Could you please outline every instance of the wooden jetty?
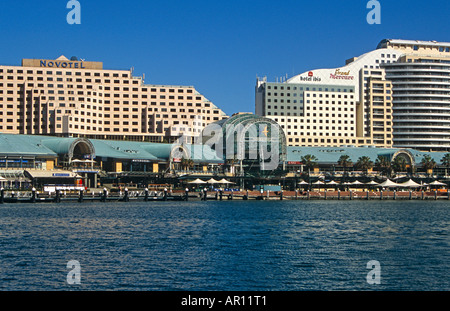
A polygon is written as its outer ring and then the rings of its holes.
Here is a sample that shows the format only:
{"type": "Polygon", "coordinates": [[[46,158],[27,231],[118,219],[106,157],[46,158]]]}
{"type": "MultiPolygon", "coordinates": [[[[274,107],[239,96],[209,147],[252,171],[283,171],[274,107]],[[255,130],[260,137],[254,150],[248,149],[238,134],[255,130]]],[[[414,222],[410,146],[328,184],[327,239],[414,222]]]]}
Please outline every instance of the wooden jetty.
{"type": "Polygon", "coordinates": [[[228,191],[188,192],[180,190],[171,192],[165,191],[150,191],[147,189],[140,191],[125,191],[110,194],[105,188],[103,191],[81,191],[69,193],[64,193],[58,190],[53,193],[40,193],[35,190],[22,192],[6,191],[3,188],[0,192],[0,204],[9,203],[50,203],[73,202],[121,202],[152,201],[203,201],[216,200],[220,201],[229,200],[258,200],[262,201],[273,200],[450,200],[450,194],[448,190],[444,191],[320,191],[267,191],[263,192],[253,191],[228,191]]]}

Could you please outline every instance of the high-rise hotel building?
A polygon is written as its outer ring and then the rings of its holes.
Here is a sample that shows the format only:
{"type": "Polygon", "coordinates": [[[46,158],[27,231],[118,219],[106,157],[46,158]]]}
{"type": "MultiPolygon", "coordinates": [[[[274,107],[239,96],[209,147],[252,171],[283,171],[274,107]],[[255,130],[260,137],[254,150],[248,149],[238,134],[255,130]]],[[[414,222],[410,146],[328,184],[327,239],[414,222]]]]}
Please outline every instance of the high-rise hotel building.
{"type": "Polygon", "coordinates": [[[450,150],[450,43],[403,40],[382,40],[376,49],[361,56],[347,60],[346,65],[340,68],[311,70],[282,82],[269,82],[265,79],[258,79],[255,94],[255,114],[271,118],[280,123],[286,133],[288,144],[295,146],[341,146],[346,145],[363,146],[412,148],[433,151],[450,150]]]}
{"type": "Polygon", "coordinates": [[[392,131],[392,84],[386,80],[385,73],[380,64],[387,59],[395,59],[399,53],[394,50],[386,49],[385,51],[377,50],[365,54],[360,57],[347,60],[346,65],[340,68],[311,70],[282,82],[269,83],[264,79],[257,79],[255,102],[255,108],[256,114],[273,119],[281,125],[286,133],[288,146],[364,146],[391,147],[393,142],[392,131]]]}
{"type": "Polygon", "coordinates": [[[450,43],[445,43],[433,41],[388,40],[384,40],[379,43],[378,49],[395,49],[402,53],[395,62],[383,63],[381,67],[385,70],[387,79],[391,80],[393,87],[393,124],[394,146],[402,148],[411,148],[429,151],[450,151],[450,43]]]}
{"type": "Polygon", "coordinates": [[[37,59],[22,59],[22,66],[0,66],[0,132],[16,134],[36,134],[72,137],[159,142],[171,142],[183,134],[194,139],[207,124],[227,118],[226,114],[192,86],[158,85],[144,83],[143,77],[134,77],[132,70],[105,70],[102,62],[90,62],[62,56],[55,60],[37,59]]]}

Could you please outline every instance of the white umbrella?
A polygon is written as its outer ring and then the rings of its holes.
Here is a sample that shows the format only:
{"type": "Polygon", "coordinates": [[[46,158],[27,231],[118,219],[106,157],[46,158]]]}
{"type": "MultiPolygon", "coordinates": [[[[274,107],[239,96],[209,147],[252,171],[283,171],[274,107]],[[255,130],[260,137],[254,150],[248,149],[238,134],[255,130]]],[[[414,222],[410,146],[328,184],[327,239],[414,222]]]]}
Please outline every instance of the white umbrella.
{"type": "Polygon", "coordinates": [[[371,181],[365,184],[368,185],[378,185],[378,183],[372,180],[373,181],[371,181]]]}
{"type": "Polygon", "coordinates": [[[421,185],[415,182],[411,179],[410,179],[406,182],[398,184],[403,187],[409,187],[413,188],[417,187],[421,187],[421,185]]]}
{"type": "Polygon", "coordinates": [[[229,181],[225,179],[220,179],[222,180],[218,181],[218,183],[226,184],[230,184],[235,183],[230,181],[229,181]]]}
{"type": "Polygon", "coordinates": [[[334,185],[338,184],[334,181],[331,181],[326,184],[328,185],[334,185]]]}
{"type": "Polygon", "coordinates": [[[220,182],[212,178],[207,181],[205,182],[210,183],[218,183],[220,182]]]}
{"type": "Polygon", "coordinates": [[[192,184],[205,184],[206,182],[202,180],[197,178],[196,180],[189,182],[187,183],[192,184]]]}
{"type": "Polygon", "coordinates": [[[438,181],[436,180],[432,182],[428,185],[439,186],[446,186],[446,184],[438,181]]]}
{"type": "Polygon", "coordinates": [[[313,183],[315,185],[320,185],[325,183],[319,180],[313,183]]]}
{"type": "Polygon", "coordinates": [[[308,183],[302,180],[302,181],[297,184],[299,185],[307,185],[308,183]]]}
{"type": "Polygon", "coordinates": [[[394,182],[389,179],[388,179],[382,183],[377,186],[382,187],[400,187],[402,186],[394,182]]]}
{"type": "Polygon", "coordinates": [[[363,184],[359,181],[357,180],[351,183],[349,184],[352,185],[358,185],[363,184]]]}

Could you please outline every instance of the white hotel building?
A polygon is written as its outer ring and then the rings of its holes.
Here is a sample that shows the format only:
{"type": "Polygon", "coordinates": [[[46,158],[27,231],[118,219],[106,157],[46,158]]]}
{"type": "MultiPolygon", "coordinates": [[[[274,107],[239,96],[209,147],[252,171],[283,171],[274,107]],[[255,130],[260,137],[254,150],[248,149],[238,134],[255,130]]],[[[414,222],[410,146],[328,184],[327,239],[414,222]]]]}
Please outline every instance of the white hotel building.
{"type": "Polygon", "coordinates": [[[382,40],[376,49],[361,56],[347,60],[346,65],[340,68],[311,70],[293,77],[283,82],[268,82],[266,78],[258,79],[255,92],[255,114],[273,119],[280,124],[286,133],[288,146],[351,146],[400,147],[433,150],[450,150],[450,43],[398,40],[382,40]]]}

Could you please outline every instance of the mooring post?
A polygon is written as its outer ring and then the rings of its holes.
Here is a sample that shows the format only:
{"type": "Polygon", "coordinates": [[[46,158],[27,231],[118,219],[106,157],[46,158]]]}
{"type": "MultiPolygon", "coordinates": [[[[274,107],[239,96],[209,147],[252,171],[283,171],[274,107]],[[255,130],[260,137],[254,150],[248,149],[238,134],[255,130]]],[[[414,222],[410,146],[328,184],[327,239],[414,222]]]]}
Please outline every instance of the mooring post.
{"type": "Polygon", "coordinates": [[[106,202],[107,194],[107,190],[105,187],[103,190],[103,194],[101,200],[101,201],[106,202]]]}
{"type": "Polygon", "coordinates": [[[380,200],[383,200],[383,190],[380,190],[380,200]]]}
{"type": "Polygon", "coordinates": [[[295,200],[298,200],[298,191],[296,188],[295,193],[295,200]]]}
{"type": "Polygon", "coordinates": [[[167,199],[167,188],[164,188],[164,193],[163,200],[166,201],[167,199]]]}
{"type": "Polygon", "coordinates": [[[310,200],[310,192],[311,191],[307,190],[307,199],[310,200]]]}
{"type": "Polygon", "coordinates": [[[4,190],[3,186],[0,190],[0,204],[3,204],[4,202],[4,190]]]}
{"type": "Polygon", "coordinates": [[[60,190],[58,190],[60,189],[56,190],[55,201],[56,203],[60,203],[60,190]]]}
{"type": "Polygon", "coordinates": [[[437,199],[437,190],[434,191],[434,197],[436,201],[437,199]]]}
{"type": "Polygon", "coordinates": [[[281,190],[280,195],[280,200],[283,200],[283,190],[281,190]]]}
{"type": "Polygon", "coordinates": [[[145,188],[144,193],[144,201],[147,202],[148,200],[149,195],[149,191],[148,188],[145,188]]]}
{"type": "Polygon", "coordinates": [[[393,199],[396,200],[396,190],[394,190],[393,193],[393,199]]]}
{"type": "Polygon", "coordinates": [[[366,193],[366,200],[369,200],[369,190],[367,190],[366,193]]]}
{"type": "Polygon", "coordinates": [[[80,203],[83,202],[84,190],[80,190],[79,193],[79,199],[78,200],[80,203]]]}
{"type": "Polygon", "coordinates": [[[324,199],[327,200],[327,192],[325,189],[324,194],[324,199]]]}
{"type": "Polygon", "coordinates": [[[187,188],[185,188],[185,201],[188,201],[188,195],[189,189],[187,188]]]}
{"type": "Polygon", "coordinates": [[[340,190],[338,188],[338,200],[340,200],[340,190]]]}
{"type": "Polygon", "coordinates": [[[224,189],[220,188],[219,193],[219,198],[221,202],[223,198],[223,190],[224,189]]]}
{"type": "Polygon", "coordinates": [[[36,188],[33,187],[32,190],[31,202],[34,203],[36,202],[36,188]]]}
{"type": "Polygon", "coordinates": [[[412,200],[412,192],[413,191],[409,190],[409,200],[412,200]]]}
{"type": "Polygon", "coordinates": [[[270,193],[269,195],[270,191],[271,190],[267,190],[266,192],[267,200],[269,200],[269,199],[270,193]]]}
{"type": "Polygon", "coordinates": [[[424,196],[424,190],[422,190],[421,197],[423,201],[425,197],[424,196]]]}
{"type": "Polygon", "coordinates": [[[248,190],[246,190],[246,193],[243,198],[244,200],[248,200],[249,197],[248,190]]]}
{"type": "Polygon", "coordinates": [[[352,190],[350,190],[349,193],[349,199],[352,200],[353,199],[352,196],[352,190]]]}
{"type": "Polygon", "coordinates": [[[124,191],[124,196],[123,200],[126,202],[130,201],[129,200],[129,195],[128,188],[125,188],[124,191]]]}

